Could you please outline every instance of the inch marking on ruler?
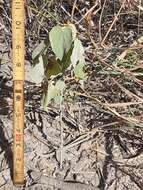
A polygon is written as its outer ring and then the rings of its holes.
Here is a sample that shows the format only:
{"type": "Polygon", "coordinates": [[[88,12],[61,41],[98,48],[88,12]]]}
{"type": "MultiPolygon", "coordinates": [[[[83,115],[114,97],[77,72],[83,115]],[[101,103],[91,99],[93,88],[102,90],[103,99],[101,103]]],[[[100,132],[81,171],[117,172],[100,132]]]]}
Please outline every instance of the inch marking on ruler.
{"type": "Polygon", "coordinates": [[[25,26],[24,25],[25,19],[24,0],[13,0],[12,3],[12,39],[13,69],[13,78],[14,82],[13,83],[14,87],[13,92],[13,103],[14,107],[13,116],[13,181],[15,185],[19,185],[24,183],[24,94],[23,90],[24,84],[24,40],[25,29],[24,31],[25,26]]]}
{"type": "Polygon", "coordinates": [[[12,35],[13,41],[13,76],[14,80],[24,80],[24,54],[25,49],[24,44],[24,34],[25,32],[24,27],[25,29],[24,22],[25,18],[24,9],[24,1],[22,0],[13,0],[12,5],[12,25],[13,37],[12,35]]]}
{"type": "Polygon", "coordinates": [[[24,125],[24,113],[23,98],[24,100],[23,91],[23,81],[14,81],[14,118],[13,135],[14,141],[13,148],[14,158],[13,162],[14,168],[12,169],[14,169],[13,173],[14,181],[15,184],[22,184],[24,181],[24,164],[23,160],[24,156],[24,137],[23,133],[24,125]]]}

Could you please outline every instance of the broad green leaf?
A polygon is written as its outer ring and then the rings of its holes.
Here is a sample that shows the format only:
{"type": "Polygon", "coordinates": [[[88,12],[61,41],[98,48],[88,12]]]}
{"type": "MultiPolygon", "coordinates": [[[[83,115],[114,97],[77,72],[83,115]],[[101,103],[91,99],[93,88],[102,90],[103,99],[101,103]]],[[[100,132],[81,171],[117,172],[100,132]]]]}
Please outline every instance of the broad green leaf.
{"type": "Polygon", "coordinates": [[[84,59],[80,59],[76,65],[74,69],[75,76],[80,79],[83,79],[86,75],[85,71],[84,73],[85,60],[84,59]]]}
{"type": "Polygon", "coordinates": [[[71,28],[67,27],[62,27],[63,32],[64,44],[64,52],[66,53],[70,50],[73,39],[72,38],[72,32],[71,28]]]}
{"type": "Polygon", "coordinates": [[[61,26],[57,26],[53,27],[49,34],[49,38],[53,52],[55,53],[56,57],[60,59],[61,60],[62,60],[64,53],[64,42],[63,31],[61,26]]]}
{"type": "Polygon", "coordinates": [[[46,103],[47,99],[48,93],[43,93],[41,101],[41,106],[46,112],[47,108],[47,101],[46,103]]]}
{"type": "Polygon", "coordinates": [[[44,77],[44,69],[42,55],[41,57],[40,55],[39,60],[38,64],[37,64],[33,66],[31,66],[31,68],[29,72],[29,76],[32,83],[33,82],[37,84],[41,83],[44,77]]]}
{"type": "Polygon", "coordinates": [[[73,46],[72,44],[70,50],[66,53],[65,53],[61,62],[62,62],[62,70],[63,72],[70,66],[71,62],[71,55],[73,50],[73,46]]]}
{"type": "Polygon", "coordinates": [[[60,95],[59,95],[54,98],[54,102],[57,104],[59,104],[63,101],[63,97],[60,95]]]}
{"type": "Polygon", "coordinates": [[[62,67],[59,60],[57,58],[57,60],[53,57],[47,60],[46,69],[46,75],[48,79],[52,76],[55,75],[56,75],[62,72],[62,67]]]}
{"type": "Polygon", "coordinates": [[[52,99],[56,96],[57,96],[57,91],[55,87],[52,83],[53,82],[50,82],[48,88],[47,93],[43,94],[43,96],[41,102],[42,107],[46,110],[48,105],[52,99]]]}
{"type": "Polygon", "coordinates": [[[32,59],[34,60],[37,56],[41,54],[41,53],[46,47],[45,43],[44,42],[43,40],[34,50],[32,54],[32,59]]]}
{"type": "Polygon", "coordinates": [[[61,91],[65,88],[65,84],[64,81],[58,80],[55,85],[54,85],[51,80],[49,83],[48,90],[46,94],[43,94],[43,96],[41,102],[42,107],[46,110],[46,109],[48,105],[51,101],[52,100],[56,101],[54,102],[56,103],[60,103],[60,101],[62,101],[61,91]]]}
{"type": "Polygon", "coordinates": [[[78,61],[83,58],[84,50],[84,49],[80,40],[78,39],[77,38],[74,42],[74,46],[71,57],[71,62],[74,67],[75,67],[78,61]]]}
{"type": "Polygon", "coordinates": [[[72,30],[68,27],[54,26],[56,27],[53,27],[49,34],[49,38],[53,52],[55,53],[56,57],[60,59],[61,60],[63,59],[64,53],[67,53],[71,47],[72,41],[73,41],[72,36],[72,30]]]}
{"type": "Polygon", "coordinates": [[[61,80],[59,80],[57,81],[55,86],[58,92],[60,93],[61,90],[62,92],[65,87],[65,82],[61,80]]]}
{"type": "Polygon", "coordinates": [[[47,102],[47,106],[53,98],[58,95],[58,91],[55,86],[56,85],[54,85],[51,83],[48,88],[48,90],[47,95],[48,93],[46,104],[47,102]]]}
{"type": "Polygon", "coordinates": [[[74,24],[70,23],[68,23],[67,26],[71,28],[72,32],[72,34],[73,42],[76,38],[77,34],[77,30],[74,24]]]}
{"type": "Polygon", "coordinates": [[[60,101],[61,103],[63,99],[62,94],[63,89],[64,91],[65,86],[65,82],[61,80],[58,80],[55,85],[55,90],[57,93],[55,97],[53,97],[54,101],[56,104],[60,104],[60,101]]]}

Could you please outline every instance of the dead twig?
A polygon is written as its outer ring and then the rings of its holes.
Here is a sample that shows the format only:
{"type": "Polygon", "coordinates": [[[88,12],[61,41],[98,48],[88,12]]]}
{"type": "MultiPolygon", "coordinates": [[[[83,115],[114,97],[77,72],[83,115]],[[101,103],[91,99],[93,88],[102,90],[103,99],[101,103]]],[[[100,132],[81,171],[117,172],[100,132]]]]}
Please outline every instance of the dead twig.
{"type": "Polygon", "coordinates": [[[109,111],[114,115],[119,118],[123,120],[125,122],[129,124],[133,124],[134,125],[143,127],[143,124],[140,123],[140,121],[134,118],[128,117],[123,116],[118,113],[115,109],[111,109],[109,105],[108,107],[108,103],[105,104],[101,102],[98,98],[92,96],[86,92],[84,91],[86,90],[81,89],[85,92],[84,93],[78,92],[71,92],[73,93],[77,96],[81,96],[91,99],[101,106],[102,106],[109,111]]]}
{"type": "Polygon", "coordinates": [[[116,16],[115,14],[115,17],[107,32],[104,37],[102,41],[101,42],[101,46],[105,47],[104,46],[105,41],[109,34],[111,30],[118,18],[120,14],[120,13],[122,10],[124,6],[124,4],[126,0],[124,0],[117,14],[116,16]]]}
{"type": "Polygon", "coordinates": [[[74,12],[76,7],[77,1],[78,0],[74,0],[74,2],[71,14],[71,22],[73,22],[74,12]]]}
{"type": "Polygon", "coordinates": [[[100,43],[102,40],[102,36],[101,32],[102,24],[102,20],[103,14],[107,0],[104,0],[104,4],[103,4],[100,16],[99,21],[99,35],[100,43]]]}

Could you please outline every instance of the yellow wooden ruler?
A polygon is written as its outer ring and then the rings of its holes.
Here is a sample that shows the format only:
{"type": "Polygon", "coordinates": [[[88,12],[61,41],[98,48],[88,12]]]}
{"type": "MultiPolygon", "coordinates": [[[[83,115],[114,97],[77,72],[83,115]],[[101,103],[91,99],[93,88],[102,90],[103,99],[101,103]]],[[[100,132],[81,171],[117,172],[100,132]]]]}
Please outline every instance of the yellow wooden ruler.
{"type": "Polygon", "coordinates": [[[24,0],[12,0],[12,43],[13,71],[13,77],[14,83],[13,81],[14,86],[13,91],[14,96],[13,97],[14,101],[13,102],[14,109],[13,116],[13,181],[15,185],[23,184],[24,182],[24,93],[23,89],[24,83],[24,49],[25,20],[24,0]]]}

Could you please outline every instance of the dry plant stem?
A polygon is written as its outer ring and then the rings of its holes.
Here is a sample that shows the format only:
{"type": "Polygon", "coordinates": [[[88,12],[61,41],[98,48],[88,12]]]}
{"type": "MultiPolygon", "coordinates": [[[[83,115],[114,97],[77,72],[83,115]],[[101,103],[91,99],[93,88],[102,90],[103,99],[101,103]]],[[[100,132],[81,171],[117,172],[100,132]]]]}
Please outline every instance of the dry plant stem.
{"type": "Polygon", "coordinates": [[[45,145],[49,147],[49,145],[45,140],[41,139],[34,134],[33,135],[33,131],[29,129],[28,130],[28,131],[30,134],[32,136],[40,142],[45,145]]]}
{"type": "MultiPolygon", "coordinates": [[[[85,171],[71,171],[72,174],[86,174],[84,173],[89,174],[96,174],[96,172],[88,171],[83,172],[85,171]]],[[[84,170],[84,167],[83,168],[84,170]]],[[[81,170],[82,170],[82,169],[81,168],[81,170]]]]}
{"type": "Polygon", "coordinates": [[[110,111],[112,114],[121,119],[125,122],[130,124],[137,125],[137,126],[140,125],[138,120],[130,118],[131,117],[125,117],[119,114],[115,109],[111,109],[108,105],[108,103],[104,104],[106,103],[103,103],[95,97],[92,96],[86,92],[82,89],[84,92],[85,93],[76,92],[72,92],[76,95],[79,96],[83,96],[87,98],[89,98],[93,100],[97,103],[102,106],[106,109],[110,111]]]}
{"type": "MultiPolygon", "coordinates": [[[[11,24],[12,20],[9,16],[6,10],[4,9],[2,10],[6,13],[2,15],[7,18],[7,20],[11,26],[11,24]]],[[[10,31],[9,30],[9,32],[10,32],[10,31]]]]}
{"type": "Polygon", "coordinates": [[[37,18],[39,15],[43,15],[43,12],[41,12],[45,10],[45,8],[49,2],[48,0],[43,6],[39,12],[38,10],[37,18]]]}
{"type": "Polygon", "coordinates": [[[78,126],[80,133],[82,131],[81,124],[80,126],[81,120],[81,106],[82,106],[80,102],[78,104],[79,107],[78,112],[78,126]]]}
{"type": "Polygon", "coordinates": [[[143,36],[140,37],[136,40],[126,49],[116,58],[119,60],[120,60],[124,59],[129,51],[132,50],[142,48],[143,36]]]}
{"type": "Polygon", "coordinates": [[[48,33],[48,29],[47,31],[46,29],[42,23],[43,23],[45,16],[44,18],[45,13],[43,13],[43,15],[38,23],[39,23],[38,30],[37,34],[38,32],[38,36],[40,36],[41,25],[43,28],[44,28],[47,33],[48,33]]]}
{"type": "Polygon", "coordinates": [[[71,16],[72,15],[68,12],[67,11],[61,4],[62,11],[63,10],[70,18],[71,16]]]}
{"type": "Polygon", "coordinates": [[[133,102],[119,103],[111,103],[107,105],[110,107],[117,107],[115,108],[122,107],[127,107],[133,105],[143,104],[143,101],[139,102],[133,102]]]}
{"type": "Polygon", "coordinates": [[[101,64],[105,66],[114,70],[115,71],[117,71],[123,73],[126,78],[127,76],[128,80],[129,78],[133,80],[139,84],[141,84],[142,86],[143,82],[143,81],[140,80],[135,77],[132,73],[133,72],[129,72],[131,71],[127,69],[126,68],[122,69],[116,66],[115,68],[113,65],[109,64],[103,59],[101,59],[98,55],[98,58],[101,64]]]}
{"type": "MultiPolygon", "coordinates": [[[[73,141],[69,144],[63,147],[64,151],[67,151],[69,149],[75,147],[73,146],[78,146],[79,144],[89,142],[87,141],[92,141],[93,139],[91,133],[87,134],[89,133],[82,135],[73,141]]],[[[101,154],[108,156],[108,154],[98,149],[94,149],[95,151],[101,154]]],[[[98,131],[97,129],[95,133],[98,131]]]]}
{"type": "Polygon", "coordinates": [[[74,0],[74,2],[71,15],[71,22],[73,22],[74,15],[75,7],[76,9],[77,0],[74,0]]]}
{"type": "MultiPolygon", "coordinates": [[[[140,19],[141,13],[141,9],[139,9],[138,12],[138,36],[140,33],[140,19]]],[[[142,0],[139,0],[139,6],[141,6],[142,2],[142,0]]]]}
{"type": "Polygon", "coordinates": [[[130,71],[134,71],[138,69],[142,69],[141,68],[143,69],[143,64],[141,63],[139,63],[139,65],[134,67],[134,68],[129,69],[130,71]],[[141,64],[142,64],[142,65],[141,66],[141,64]]]}
{"type": "MultiPolygon", "coordinates": [[[[98,48],[95,42],[94,41],[94,40],[91,35],[90,33],[90,29],[88,29],[87,32],[88,35],[90,40],[93,45],[95,49],[99,49],[98,48]]],[[[101,11],[101,6],[95,11],[97,12],[93,15],[95,16],[98,12],[100,9],[101,11]]]]}
{"type": "MultiPolygon", "coordinates": [[[[29,9],[33,10],[34,12],[39,14],[47,19],[49,19],[49,17],[45,15],[44,15],[40,12],[38,11],[34,8],[28,5],[26,6],[30,8],[29,9]]],[[[46,11],[44,12],[48,14],[46,15],[50,15],[57,23],[57,24],[64,25],[58,21],[60,20],[55,19],[57,18],[55,17],[51,14],[49,14],[51,13],[46,11]]]]}
{"type": "Polygon", "coordinates": [[[76,24],[80,24],[81,21],[87,17],[87,15],[95,9],[96,6],[97,8],[98,3],[97,3],[89,9],[85,14],[86,15],[83,15],[81,19],[77,22],[76,23],[76,24]]]}
{"type": "Polygon", "coordinates": [[[61,132],[60,136],[61,140],[60,155],[60,169],[64,168],[63,167],[63,159],[64,155],[63,144],[63,120],[62,122],[63,114],[63,89],[61,92],[60,108],[60,132],[61,132]]]}
{"type": "Polygon", "coordinates": [[[143,99],[138,96],[135,94],[131,92],[120,84],[114,79],[112,79],[115,84],[125,93],[130,97],[133,98],[133,97],[139,101],[139,102],[143,103],[143,99]]]}
{"type": "Polygon", "coordinates": [[[9,32],[6,28],[1,22],[0,25],[0,30],[3,30],[1,29],[5,30],[5,33],[8,34],[9,34],[9,32]]]}
{"type": "Polygon", "coordinates": [[[124,4],[126,0],[124,0],[118,12],[113,21],[108,30],[106,34],[101,42],[101,46],[105,47],[104,46],[104,43],[110,32],[113,26],[117,20],[119,15],[120,15],[120,11],[121,13],[123,6],[124,8],[124,4]]]}
{"type": "Polygon", "coordinates": [[[104,0],[104,5],[103,3],[102,9],[99,20],[99,38],[101,43],[102,39],[102,33],[101,35],[102,31],[101,33],[102,23],[102,18],[105,7],[106,3],[107,0],[104,0]]]}
{"type": "Polygon", "coordinates": [[[138,8],[139,9],[143,11],[143,6],[139,5],[137,6],[138,8]]]}
{"type": "MultiPolygon", "coordinates": [[[[64,146],[63,147],[64,151],[70,151],[67,149],[74,148],[72,147],[77,146],[82,143],[86,143],[86,141],[88,142],[89,140],[93,140],[92,138],[94,135],[95,134],[100,131],[101,132],[103,132],[104,133],[106,129],[104,128],[117,125],[120,125],[120,122],[113,122],[111,123],[110,123],[100,126],[100,128],[95,128],[90,131],[86,132],[85,132],[82,134],[76,139],[70,143],[64,146]]],[[[34,135],[33,134],[31,130],[30,132],[34,138],[35,138],[42,143],[48,146],[49,148],[49,144],[44,141],[41,139],[40,139],[34,135]]],[[[97,148],[95,148],[95,150],[96,152],[106,156],[108,156],[108,154],[102,151],[97,148]]],[[[55,151],[52,152],[48,154],[49,157],[54,155],[55,153],[55,151]]],[[[111,128],[108,130],[117,130],[117,128],[111,128]]],[[[53,147],[56,149],[54,150],[60,150],[60,148],[53,147]]],[[[129,129],[128,127],[127,129],[129,129]]],[[[47,158],[47,155],[46,156],[47,158]]]]}

